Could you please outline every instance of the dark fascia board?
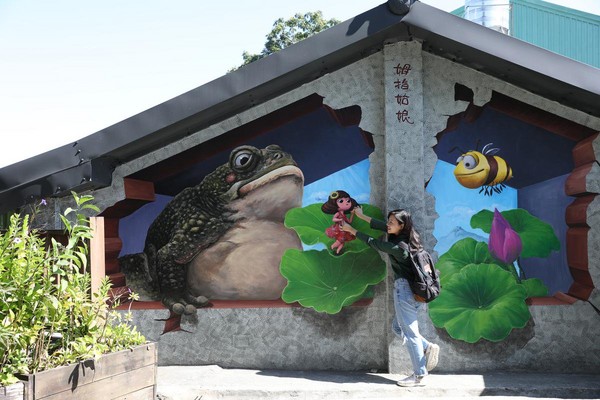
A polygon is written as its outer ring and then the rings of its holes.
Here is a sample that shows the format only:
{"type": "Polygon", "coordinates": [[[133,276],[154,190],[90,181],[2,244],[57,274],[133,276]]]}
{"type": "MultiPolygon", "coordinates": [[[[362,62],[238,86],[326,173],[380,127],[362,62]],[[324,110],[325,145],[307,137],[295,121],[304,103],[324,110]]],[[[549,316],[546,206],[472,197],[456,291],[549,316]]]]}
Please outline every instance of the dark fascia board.
{"type": "Polygon", "coordinates": [[[422,41],[424,50],[496,77],[536,94],[595,116],[600,117],[600,69],[584,64],[458,17],[419,2],[416,2],[402,22],[408,26],[412,35],[422,41]]]}
{"type": "Polygon", "coordinates": [[[5,213],[47,197],[61,197],[69,195],[71,191],[80,192],[105,187],[111,185],[112,173],[115,167],[112,160],[101,157],[87,162],[83,162],[74,167],[63,170],[57,171],[49,175],[25,185],[21,185],[0,193],[0,212],[5,213]]]}
{"type": "MultiPolygon", "coordinates": [[[[0,169],[0,211],[5,211],[24,203],[21,193],[29,192],[28,186],[40,187],[39,196],[50,196],[76,187],[89,172],[82,165],[97,159],[110,160],[102,164],[115,165],[136,158],[320,77],[380,50],[385,43],[414,40],[422,41],[425,50],[481,71],[553,100],[600,117],[600,70],[536,47],[426,5],[416,2],[406,16],[395,15],[383,4],[305,40],[111,126],[76,142],[0,169]],[[65,187],[56,188],[52,176],[59,173],[70,176],[65,187]]],[[[110,184],[101,180],[97,187],[110,184]]]]}

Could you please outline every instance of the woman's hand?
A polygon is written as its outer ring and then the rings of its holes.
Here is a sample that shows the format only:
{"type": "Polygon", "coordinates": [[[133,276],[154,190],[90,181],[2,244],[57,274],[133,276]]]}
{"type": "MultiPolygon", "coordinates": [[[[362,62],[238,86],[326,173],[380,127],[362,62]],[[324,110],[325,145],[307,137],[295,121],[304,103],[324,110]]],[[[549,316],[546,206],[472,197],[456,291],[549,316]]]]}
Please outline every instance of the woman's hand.
{"type": "Polygon", "coordinates": [[[343,223],[340,228],[344,231],[348,232],[356,236],[357,230],[349,224],[347,223],[343,223]]]}
{"type": "Polygon", "coordinates": [[[371,219],[372,218],[364,214],[362,208],[359,206],[358,206],[354,208],[353,211],[357,217],[358,216],[361,219],[369,223],[370,223],[371,219]]]}

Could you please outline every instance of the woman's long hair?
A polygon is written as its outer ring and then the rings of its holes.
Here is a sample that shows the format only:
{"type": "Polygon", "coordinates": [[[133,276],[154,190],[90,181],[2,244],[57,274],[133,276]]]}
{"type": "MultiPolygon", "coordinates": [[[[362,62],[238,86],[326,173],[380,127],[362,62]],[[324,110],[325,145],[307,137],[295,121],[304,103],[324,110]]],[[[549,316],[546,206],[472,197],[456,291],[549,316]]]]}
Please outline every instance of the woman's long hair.
{"type": "Polygon", "coordinates": [[[412,250],[422,250],[423,246],[420,239],[420,235],[414,227],[411,215],[409,212],[403,209],[398,209],[388,212],[388,218],[393,215],[400,223],[404,224],[403,230],[398,235],[405,235],[409,237],[409,248],[412,250]]]}

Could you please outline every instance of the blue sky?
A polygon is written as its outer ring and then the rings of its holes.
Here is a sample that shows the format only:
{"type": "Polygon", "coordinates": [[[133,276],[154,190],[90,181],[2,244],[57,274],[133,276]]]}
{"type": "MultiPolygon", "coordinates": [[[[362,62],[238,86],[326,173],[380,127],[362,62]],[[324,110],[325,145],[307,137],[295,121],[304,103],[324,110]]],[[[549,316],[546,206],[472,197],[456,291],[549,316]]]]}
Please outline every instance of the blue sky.
{"type": "MultiPolygon", "coordinates": [[[[381,0],[305,0],[298,2],[268,0],[224,1],[213,2],[193,0],[112,0],[92,1],[70,0],[0,0],[0,131],[3,151],[0,160],[0,168],[84,137],[221,76],[229,69],[242,63],[242,51],[259,52],[274,21],[279,17],[290,18],[294,13],[321,10],[326,18],[345,20],[385,2],[381,0]]],[[[550,0],[555,3],[600,15],[600,0],[550,0]]],[[[464,4],[464,0],[423,0],[423,2],[449,12],[464,4]]]]}

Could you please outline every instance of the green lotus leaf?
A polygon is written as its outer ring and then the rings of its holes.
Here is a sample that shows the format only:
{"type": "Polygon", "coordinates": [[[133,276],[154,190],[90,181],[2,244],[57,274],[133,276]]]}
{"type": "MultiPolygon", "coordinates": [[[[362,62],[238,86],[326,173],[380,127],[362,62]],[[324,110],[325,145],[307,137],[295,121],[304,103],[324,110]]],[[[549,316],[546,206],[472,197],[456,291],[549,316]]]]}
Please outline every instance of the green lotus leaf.
{"type": "Polygon", "coordinates": [[[343,304],[342,307],[348,306],[354,303],[359,300],[366,298],[371,300],[374,296],[374,291],[372,286],[368,286],[365,290],[364,292],[357,296],[352,296],[346,299],[343,304]]]}
{"type": "MultiPolygon", "coordinates": [[[[336,241],[325,234],[325,230],[332,225],[332,216],[321,211],[321,204],[313,204],[302,208],[293,208],[286,213],[285,220],[285,226],[295,230],[302,242],[308,245],[313,245],[317,243],[324,243],[330,252],[330,246],[336,241]]],[[[355,216],[352,224],[358,231],[363,232],[370,236],[377,238],[384,233],[381,231],[371,229],[368,223],[355,216]]],[[[362,240],[357,239],[345,243],[343,250],[344,253],[351,252],[359,252],[369,248],[362,240]]],[[[380,220],[383,219],[381,210],[375,206],[365,204],[360,206],[362,207],[364,214],[380,220]]]]}
{"type": "MultiPolygon", "coordinates": [[[[523,249],[520,257],[526,258],[533,257],[547,257],[551,252],[560,250],[560,243],[551,225],[533,216],[527,211],[523,209],[515,209],[506,211],[500,213],[508,221],[512,228],[521,238],[523,249]]],[[[470,223],[471,227],[482,229],[485,233],[490,233],[493,216],[493,212],[489,210],[483,210],[472,216],[470,223]]]]}
{"type": "Polygon", "coordinates": [[[483,338],[495,342],[504,340],[514,328],[523,328],[531,316],[525,301],[527,295],[524,286],[517,283],[511,273],[494,264],[471,264],[466,266],[458,273],[454,274],[444,287],[439,297],[429,304],[429,314],[435,326],[441,328],[445,328],[452,338],[470,343],[474,343],[483,338]]]}
{"type": "Polygon", "coordinates": [[[317,311],[332,314],[338,313],[343,307],[351,304],[368,293],[368,287],[382,281],[386,276],[386,266],[378,253],[371,249],[360,252],[345,253],[339,256],[333,256],[327,251],[289,249],[284,253],[280,266],[281,273],[289,282],[283,291],[282,298],[286,303],[298,302],[305,307],[311,307],[317,311]]]}
{"type": "Polygon", "coordinates": [[[543,297],[548,296],[548,289],[540,278],[532,278],[530,279],[521,280],[521,284],[525,287],[527,294],[527,298],[534,297],[543,297]]]}
{"type": "Polygon", "coordinates": [[[440,281],[443,287],[454,274],[461,271],[466,265],[473,264],[495,264],[506,270],[511,270],[510,266],[504,264],[497,260],[490,254],[487,243],[483,242],[479,242],[471,238],[465,238],[458,241],[445,253],[441,255],[435,267],[440,270],[440,281]]]}

